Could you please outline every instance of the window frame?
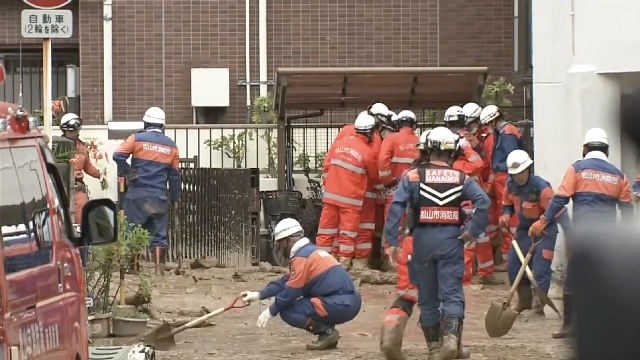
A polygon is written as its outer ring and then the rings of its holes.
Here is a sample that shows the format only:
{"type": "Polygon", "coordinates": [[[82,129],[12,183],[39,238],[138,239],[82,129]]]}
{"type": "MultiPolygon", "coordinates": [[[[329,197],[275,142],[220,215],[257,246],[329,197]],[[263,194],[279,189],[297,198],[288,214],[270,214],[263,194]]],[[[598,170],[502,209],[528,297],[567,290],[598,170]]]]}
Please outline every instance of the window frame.
{"type": "Polygon", "coordinates": [[[528,83],[532,82],[533,64],[532,17],[532,6],[533,0],[514,0],[514,71],[523,82],[528,83]]]}

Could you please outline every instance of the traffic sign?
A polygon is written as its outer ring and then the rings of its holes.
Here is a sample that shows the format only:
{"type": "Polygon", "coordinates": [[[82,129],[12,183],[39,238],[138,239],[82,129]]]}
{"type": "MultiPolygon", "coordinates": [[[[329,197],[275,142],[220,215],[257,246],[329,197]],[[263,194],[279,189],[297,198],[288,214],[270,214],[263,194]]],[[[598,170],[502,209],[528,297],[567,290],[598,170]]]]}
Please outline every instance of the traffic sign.
{"type": "Polygon", "coordinates": [[[1,86],[4,82],[6,78],[6,71],[4,66],[1,62],[0,64],[0,84],[1,86]]]}
{"type": "Polygon", "coordinates": [[[71,3],[72,0],[22,0],[27,4],[34,8],[40,9],[49,10],[57,9],[71,3]]]}
{"type": "Polygon", "coordinates": [[[21,25],[22,37],[27,38],[52,39],[71,38],[73,30],[73,15],[71,10],[44,10],[28,9],[21,12],[21,25]]]}

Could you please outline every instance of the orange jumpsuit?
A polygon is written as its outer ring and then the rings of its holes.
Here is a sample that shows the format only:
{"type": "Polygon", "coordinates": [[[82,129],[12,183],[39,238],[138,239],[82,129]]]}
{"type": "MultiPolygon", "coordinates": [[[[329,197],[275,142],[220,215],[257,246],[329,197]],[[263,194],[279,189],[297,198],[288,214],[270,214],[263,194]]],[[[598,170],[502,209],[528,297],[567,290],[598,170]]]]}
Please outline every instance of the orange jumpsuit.
{"type": "MultiPolygon", "coordinates": [[[[369,257],[371,253],[374,234],[377,228],[376,223],[376,207],[379,200],[379,191],[375,188],[375,184],[371,180],[368,184],[360,215],[360,222],[358,232],[358,240],[356,245],[355,254],[356,258],[361,258],[365,259],[369,257]]],[[[329,150],[330,153],[337,141],[357,135],[354,125],[350,124],[343,127],[339,132],[329,150]]],[[[369,146],[374,151],[374,155],[376,159],[380,150],[382,139],[376,131],[369,146]]],[[[323,172],[327,173],[329,166],[329,162],[328,157],[324,157],[323,172]]],[[[332,248],[332,253],[338,253],[339,247],[337,239],[332,248]]],[[[382,226],[379,230],[382,231],[382,226]]]]}
{"type": "Polygon", "coordinates": [[[76,155],[71,161],[74,167],[75,173],[75,182],[78,187],[75,193],[74,200],[75,211],[74,220],[74,224],[81,224],[81,219],[82,209],[89,199],[86,190],[86,186],[83,179],[85,173],[95,178],[100,178],[100,171],[91,163],[87,146],[80,140],[76,138],[76,155]]]}
{"type": "MultiPolygon", "coordinates": [[[[380,182],[388,189],[386,193],[384,212],[384,219],[386,220],[389,205],[393,199],[393,193],[395,189],[397,181],[402,178],[403,173],[410,169],[412,164],[419,157],[419,150],[415,147],[419,141],[412,128],[404,127],[397,132],[389,135],[383,140],[378,159],[378,171],[380,178],[380,182]]],[[[400,226],[404,227],[404,216],[400,226]]],[[[389,247],[385,242],[385,248],[389,247]]]]}
{"type": "MultiPolygon", "coordinates": [[[[340,258],[353,258],[356,254],[356,244],[363,239],[358,237],[360,221],[360,216],[368,186],[379,183],[376,158],[374,151],[369,145],[365,136],[356,133],[353,137],[345,138],[334,142],[325,159],[328,165],[324,182],[323,208],[320,220],[316,241],[318,247],[328,252],[332,252],[336,238],[339,244],[338,254],[340,258]]],[[[367,247],[359,247],[365,251],[367,247]]],[[[359,250],[357,254],[364,254],[359,250]]],[[[368,248],[370,253],[371,244],[368,248]]]]}

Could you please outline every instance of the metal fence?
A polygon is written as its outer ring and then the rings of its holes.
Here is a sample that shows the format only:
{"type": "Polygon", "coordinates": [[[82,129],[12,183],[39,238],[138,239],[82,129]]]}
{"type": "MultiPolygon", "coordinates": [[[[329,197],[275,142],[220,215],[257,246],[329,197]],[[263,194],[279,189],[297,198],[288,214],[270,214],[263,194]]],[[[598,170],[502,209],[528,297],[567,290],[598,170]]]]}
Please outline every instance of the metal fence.
{"type": "Polygon", "coordinates": [[[256,262],[259,231],[259,205],[256,210],[258,189],[255,188],[256,169],[240,169],[202,168],[191,166],[180,168],[182,180],[182,193],[181,202],[176,206],[170,206],[168,232],[170,246],[169,260],[216,258],[220,267],[229,267],[248,266],[256,262]]]}

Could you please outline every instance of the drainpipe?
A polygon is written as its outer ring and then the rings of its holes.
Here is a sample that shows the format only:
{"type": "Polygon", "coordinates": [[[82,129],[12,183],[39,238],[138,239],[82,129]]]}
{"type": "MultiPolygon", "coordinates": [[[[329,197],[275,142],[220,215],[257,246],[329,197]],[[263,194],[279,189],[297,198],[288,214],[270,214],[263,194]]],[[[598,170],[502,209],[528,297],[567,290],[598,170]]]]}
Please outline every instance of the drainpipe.
{"type": "Polygon", "coordinates": [[[250,0],[245,0],[245,51],[246,91],[247,122],[247,123],[251,123],[252,106],[251,99],[251,83],[250,42],[250,0]]]}
{"type": "Polygon", "coordinates": [[[259,43],[260,79],[260,96],[263,97],[267,96],[268,87],[267,84],[267,80],[268,75],[267,68],[267,0],[259,0],[259,43]]]}
{"type": "Polygon", "coordinates": [[[103,106],[104,118],[104,123],[107,124],[113,120],[113,76],[112,72],[113,68],[112,57],[113,46],[112,27],[112,0],[103,0],[103,80],[103,98],[104,102],[103,106]]]}

